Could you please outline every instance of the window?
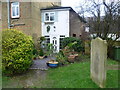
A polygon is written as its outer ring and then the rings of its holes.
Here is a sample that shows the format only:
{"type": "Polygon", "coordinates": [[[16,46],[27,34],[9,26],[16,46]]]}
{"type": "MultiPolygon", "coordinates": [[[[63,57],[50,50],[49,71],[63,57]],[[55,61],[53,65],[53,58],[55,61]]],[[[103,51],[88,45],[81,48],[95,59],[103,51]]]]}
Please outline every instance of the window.
{"type": "Polygon", "coordinates": [[[50,37],[49,36],[45,36],[46,40],[46,43],[50,43],[50,37]]]}
{"type": "Polygon", "coordinates": [[[87,25],[85,28],[85,32],[89,32],[89,27],[87,25]]]}
{"type": "Polygon", "coordinates": [[[47,44],[50,43],[50,37],[49,36],[45,36],[46,40],[42,42],[41,46],[42,48],[46,48],[47,44]]]}
{"type": "Polygon", "coordinates": [[[62,42],[65,37],[64,35],[60,35],[60,47],[58,48],[62,49],[62,42]]]}
{"type": "Polygon", "coordinates": [[[48,12],[46,13],[45,14],[45,22],[54,22],[55,18],[55,13],[53,12],[48,12]]]}
{"type": "Polygon", "coordinates": [[[73,34],[73,37],[76,37],[76,34],[73,34]]]}
{"type": "Polygon", "coordinates": [[[11,17],[14,18],[19,18],[20,14],[19,9],[19,2],[15,2],[11,3],[11,17]]]}

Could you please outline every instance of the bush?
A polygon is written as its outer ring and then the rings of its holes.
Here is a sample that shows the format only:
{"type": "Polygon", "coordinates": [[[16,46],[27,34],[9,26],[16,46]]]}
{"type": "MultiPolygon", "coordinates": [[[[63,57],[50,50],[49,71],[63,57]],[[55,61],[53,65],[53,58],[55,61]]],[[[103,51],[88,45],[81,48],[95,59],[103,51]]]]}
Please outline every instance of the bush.
{"type": "Polygon", "coordinates": [[[39,52],[39,56],[44,56],[44,53],[42,49],[40,48],[39,52]]]}
{"type": "Polygon", "coordinates": [[[2,57],[3,55],[2,59],[3,73],[7,74],[8,75],[21,73],[25,71],[29,68],[32,63],[33,49],[33,43],[32,38],[24,34],[19,31],[13,30],[6,30],[2,32],[2,57]]]}
{"type": "Polygon", "coordinates": [[[56,62],[57,61],[60,63],[65,64],[67,62],[67,58],[61,50],[58,54],[57,52],[56,58],[56,62]]]}
{"type": "Polygon", "coordinates": [[[62,47],[65,48],[67,46],[71,48],[72,49],[77,52],[84,51],[84,47],[83,43],[80,39],[73,37],[67,37],[63,39],[62,43],[62,47]]]}
{"type": "Polygon", "coordinates": [[[37,49],[34,47],[33,51],[33,55],[37,55],[38,53],[37,49]]]}

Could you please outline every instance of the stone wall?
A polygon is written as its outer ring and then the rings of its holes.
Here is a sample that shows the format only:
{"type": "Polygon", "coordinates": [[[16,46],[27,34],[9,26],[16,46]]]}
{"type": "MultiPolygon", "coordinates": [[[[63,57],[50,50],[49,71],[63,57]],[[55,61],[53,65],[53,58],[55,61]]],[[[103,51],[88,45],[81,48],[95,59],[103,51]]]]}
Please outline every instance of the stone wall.
{"type": "Polygon", "coordinates": [[[106,41],[103,40],[99,38],[95,38],[97,39],[93,39],[91,43],[91,68],[90,69],[91,73],[91,77],[94,82],[102,88],[105,87],[106,77],[106,68],[107,54],[107,45],[106,41]]]}

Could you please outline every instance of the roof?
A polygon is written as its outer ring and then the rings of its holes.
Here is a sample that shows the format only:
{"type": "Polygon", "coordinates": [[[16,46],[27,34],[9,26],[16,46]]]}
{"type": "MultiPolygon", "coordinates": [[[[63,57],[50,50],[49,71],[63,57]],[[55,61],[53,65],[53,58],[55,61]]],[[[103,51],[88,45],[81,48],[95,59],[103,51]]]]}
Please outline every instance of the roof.
{"type": "Polygon", "coordinates": [[[74,10],[70,7],[65,7],[57,6],[53,6],[55,7],[44,8],[40,10],[47,10],[60,9],[67,9],[74,10]]]}
{"type": "Polygon", "coordinates": [[[86,22],[83,18],[78,15],[80,14],[78,14],[70,7],[66,7],[56,6],[52,6],[54,7],[44,8],[40,10],[54,10],[58,9],[56,10],[61,9],[68,9],[68,10],[73,12],[77,14],[78,18],[83,22],[86,23],[86,22]]]}

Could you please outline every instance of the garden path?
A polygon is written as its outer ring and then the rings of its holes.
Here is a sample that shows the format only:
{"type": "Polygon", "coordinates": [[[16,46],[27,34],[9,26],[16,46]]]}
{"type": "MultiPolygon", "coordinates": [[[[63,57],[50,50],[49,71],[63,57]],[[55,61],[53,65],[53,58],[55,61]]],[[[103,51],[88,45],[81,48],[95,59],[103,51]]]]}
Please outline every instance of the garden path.
{"type": "Polygon", "coordinates": [[[47,72],[48,71],[44,71],[48,69],[47,64],[46,66],[46,62],[50,60],[51,59],[55,59],[55,57],[51,57],[51,58],[49,57],[47,58],[34,60],[33,63],[33,64],[30,69],[31,70],[26,71],[28,72],[21,75],[16,75],[10,78],[8,81],[11,81],[6,83],[2,82],[5,83],[1,86],[4,88],[14,88],[12,87],[17,88],[35,88],[37,86],[38,88],[47,87],[51,87],[42,81],[45,81],[46,80],[47,72]]]}
{"type": "Polygon", "coordinates": [[[55,57],[49,57],[47,58],[34,60],[33,63],[33,64],[30,69],[37,69],[44,70],[48,70],[48,67],[46,63],[51,59],[54,59],[55,61],[55,57]]]}

